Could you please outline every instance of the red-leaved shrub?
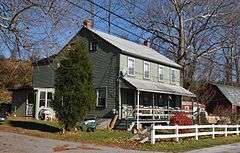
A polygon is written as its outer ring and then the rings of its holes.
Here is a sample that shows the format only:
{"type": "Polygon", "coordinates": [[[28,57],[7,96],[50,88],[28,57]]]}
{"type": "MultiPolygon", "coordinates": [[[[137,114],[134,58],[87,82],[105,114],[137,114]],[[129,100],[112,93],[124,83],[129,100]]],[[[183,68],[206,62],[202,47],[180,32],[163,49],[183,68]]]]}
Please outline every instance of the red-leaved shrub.
{"type": "Polygon", "coordinates": [[[192,119],[188,117],[186,113],[184,112],[178,112],[174,113],[172,117],[170,119],[170,124],[173,125],[192,125],[193,123],[192,119]]]}

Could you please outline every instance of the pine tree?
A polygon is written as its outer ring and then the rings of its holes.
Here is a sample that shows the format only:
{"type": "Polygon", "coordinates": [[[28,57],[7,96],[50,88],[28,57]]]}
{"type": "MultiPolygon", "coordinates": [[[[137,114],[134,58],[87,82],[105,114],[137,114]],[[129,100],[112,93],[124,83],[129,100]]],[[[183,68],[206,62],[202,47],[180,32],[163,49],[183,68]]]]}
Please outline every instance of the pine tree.
{"type": "Polygon", "coordinates": [[[92,78],[92,65],[90,60],[90,56],[87,48],[83,41],[78,40],[69,45],[61,57],[60,62],[56,71],[55,90],[55,98],[52,106],[55,111],[57,116],[60,121],[62,121],[66,130],[71,130],[75,126],[78,121],[82,121],[90,110],[92,109],[95,103],[95,91],[92,78]]]}

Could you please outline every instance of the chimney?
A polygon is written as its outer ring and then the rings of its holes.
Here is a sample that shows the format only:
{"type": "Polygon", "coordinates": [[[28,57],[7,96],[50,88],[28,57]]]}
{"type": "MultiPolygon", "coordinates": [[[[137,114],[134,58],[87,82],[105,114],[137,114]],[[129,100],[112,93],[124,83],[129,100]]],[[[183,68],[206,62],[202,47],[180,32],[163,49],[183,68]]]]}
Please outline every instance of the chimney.
{"type": "Polygon", "coordinates": [[[150,47],[151,44],[150,43],[148,40],[145,40],[143,44],[145,45],[143,46],[150,47]]]}
{"type": "Polygon", "coordinates": [[[93,21],[91,19],[87,19],[83,21],[83,26],[84,26],[89,29],[92,29],[93,27],[93,21]]]}

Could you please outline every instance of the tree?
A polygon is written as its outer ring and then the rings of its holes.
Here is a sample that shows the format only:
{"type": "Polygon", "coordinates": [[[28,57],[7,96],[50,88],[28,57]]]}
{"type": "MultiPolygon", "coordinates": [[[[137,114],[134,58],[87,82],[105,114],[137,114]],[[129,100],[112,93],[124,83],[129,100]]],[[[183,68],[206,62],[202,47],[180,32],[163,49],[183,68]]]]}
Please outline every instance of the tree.
{"type": "MultiPolygon", "coordinates": [[[[219,53],[224,46],[222,46],[223,40],[226,36],[222,31],[222,27],[229,27],[229,22],[223,22],[223,19],[226,19],[233,15],[236,11],[234,6],[238,6],[238,3],[234,0],[214,0],[210,1],[206,0],[191,1],[187,0],[178,0],[156,1],[142,1],[144,0],[133,1],[125,0],[127,5],[129,2],[132,7],[132,3],[138,6],[145,6],[144,10],[136,8],[134,9],[129,6],[129,18],[136,23],[142,26],[155,35],[150,35],[150,41],[161,45],[160,51],[164,52],[168,56],[173,59],[183,67],[182,76],[183,86],[192,89],[192,84],[196,78],[197,72],[208,60],[209,64],[213,61],[215,63],[220,62],[216,60],[216,53],[219,53]]],[[[154,46],[158,49],[160,47],[154,46]]],[[[203,68],[207,69],[208,67],[203,68]]]]}
{"type": "Polygon", "coordinates": [[[78,40],[69,45],[61,56],[60,60],[60,64],[56,71],[55,95],[54,103],[53,104],[53,108],[56,112],[56,114],[60,121],[62,121],[64,125],[64,129],[71,130],[75,126],[77,122],[83,120],[87,114],[93,107],[95,103],[96,96],[94,87],[92,79],[92,66],[90,60],[90,56],[85,44],[82,41],[78,40]]]}

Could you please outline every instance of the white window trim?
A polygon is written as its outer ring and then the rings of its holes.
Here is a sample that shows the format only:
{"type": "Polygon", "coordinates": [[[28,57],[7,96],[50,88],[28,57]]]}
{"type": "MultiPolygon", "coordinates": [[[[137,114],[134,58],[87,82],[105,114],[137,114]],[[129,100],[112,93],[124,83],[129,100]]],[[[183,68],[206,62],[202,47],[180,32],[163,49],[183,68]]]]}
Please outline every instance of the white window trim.
{"type": "Polygon", "coordinates": [[[135,58],[131,57],[128,57],[127,66],[127,72],[128,76],[135,76],[135,64],[135,58]],[[134,65],[133,63],[134,71],[133,73],[134,73],[134,74],[131,74],[129,72],[129,60],[133,60],[134,65]]]}
{"type": "Polygon", "coordinates": [[[143,72],[144,79],[150,79],[150,68],[151,70],[150,62],[144,61],[143,67],[144,73],[143,72]],[[148,64],[149,66],[149,77],[145,77],[145,64],[148,64]]]}
{"type": "Polygon", "coordinates": [[[107,95],[108,97],[107,93],[108,91],[107,87],[102,87],[98,88],[96,90],[96,107],[99,108],[106,109],[107,107],[107,95]],[[100,105],[100,107],[98,102],[99,94],[99,90],[100,88],[105,88],[105,93],[106,91],[105,95],[106,93],[105,97],[106,97],[105,105],[103,106],[100,105]]]}
{"type": "Polygon", "coordinates": [[[176,84],[176,69],[174,69],[172,68],[170,72],[171,85],[172,84],[176,84]],[[173,82],[172,73],[174,70],[175,80],[173,82]]]}
{"type": "Polygon", "coordinates": [[[164,67],[160,65],[158,65],[158,81],[163,82],[164,80],[164,67]],[[160,75],[160,69],[162,69],[162,76],[163,76],[161,80],[160,75]]]}

